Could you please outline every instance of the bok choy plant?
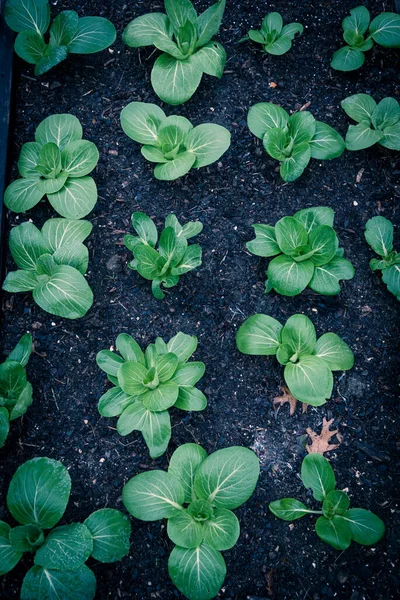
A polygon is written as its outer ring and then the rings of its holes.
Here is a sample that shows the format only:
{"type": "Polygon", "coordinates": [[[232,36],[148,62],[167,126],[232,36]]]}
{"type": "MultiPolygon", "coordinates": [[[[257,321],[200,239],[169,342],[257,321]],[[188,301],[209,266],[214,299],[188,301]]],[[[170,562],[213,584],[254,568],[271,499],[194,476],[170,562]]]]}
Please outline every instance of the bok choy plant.
{"type": "Polygon", "coordinates": [[[278,12],[273,12],[266,15],[263,20],[260,30],[250,29],[245,37],[241,41],[245,41],[249,39],[254,42],[262,45],[263,51],[272,55],[282,55],[289,51],[292,45],[293,40],[297,34],[301,35],[304,29],[302,24],[295,22],[291,23],[284,26],[282,17],[278,12]]]}
{"type": "Polygon", "coordinates": [[[151,73],[151,83],[156,94],[165,102],[171,105],[179,105],[189,100],[198,88],[204,73],[218,78],[222,77],[227,54],[221,44],[211,39],[218,33],[227,0],[220,0],[199,16],[189,0],[164,0],[166,14],[158,12],[143,15],[130,22],[123,33],[122,39],[126,45],[135,48],[154,46],[163,53],[156,60],[151,73]]]}
{"type": "Polygon", "coordinates": [[[387,219],[381,216],[377,216],[368,220],[364,234],[367,242],[370,246],[380,257],[379,259],[372,259],[370,262],[370,268],[374,271],[380,270],[382,273],[382,279],[391,293],[400,301],[400,254],[393,250],[393,224],[387,219]]]}
{"type": "Polygon", "coordinates": [[[80,219],[86,216],[94,207],[97,201],[97,190],[95,182],[88,174],[96,167],[99,157],[99,153],[94,143],[82,139],[82,127],[78,119],[70,114],[50,115],[40,123],[35,132],[35,142],[28,142],[22,146],[18,162],[18,168],[21,178],[14,181],[5,189],[4,202],[7,208],[17,213],[25,212],[38,204],[46,195],[51,205],[60,215],[69,219],[80,219]]]}
{"type": "Polygon", "coordinates": [[[54,20],[50,26],[48,40],[46,34],[50,24],[50,8],[48,0],[6,0],[4,14],[7,25],[18,34],[16,38],[14,48],[18,56],[29,63],[35,65],[35,75],[41,75],[67,58],[68,54],[91,54],[106,49],[116,40],[116,31],[114,25],[107,19],[100,17],[79,17],[75,11],[69,10],[61,12],[54,20]]]}
{"type": "Polygon", "coordinates": [[[342,371],[352,369],[354,362],[354,355],[348,345],[335,333],[326,333],[317,340],[315,327],[309,318],[301,314],[296,314],[290,317],[284,326],[277,320],[267,315],[261,314],[256,314],[247,319],[238,330],[236,337],[237,348],[242,353],[252,355],[275,355],[279,363],[285,366],[284,373],[284,378],[291,394],[299,401],[315,406],[321,406],[331,397],[333,388],[333,378],[332,371],[342,371]]]}
{"type": "Polygon", "coordinates": [[[8,436],[11,421],[16,419],[24,414],[32,403],[32,385],[28,382],[25,369],[32,351],[32,335],[28,333],[23,335],[16,346],[11,352],[4,362],[0,364],[0,448],[3,446],[8,436]]]}
{"type": "Polygon", "coordinates": [[[315,530],[320,539],[334,548],[342,551],[347,549],[353,540],[358,544],[370,546],[377,543],[385,533],[385,526],[382,520],[372,512],[361,508],[350,508],[350,498],[344,491],[336,490],[336,482],[334,473],[328,460],[319,454],[313,452],[304,458],[301,469],[301,478],[305,488],[311,488],[314,498],[322,504],[322,510],[311,510],[303,503],[293,498],[286,498],[271,502],[268,509],[277,517],[286,521],[292,521],[300,518],[308,514],[320,515],[315,523],[315,530]]]}
{"type": "Polygon", "coordinates": [[[200,445],[189,443],[181,446],[172,454],[167,472],[159,470],[148,471],[135,476],[127,482],[122,491],[123,504],[135,518],[145,521],[155,521],[167,518],[167,535],[175,545],[169,557],[168,568],[171,579],[178,589],[190,600],[210,600],[218,595],[226,574],[226,566],[221,551],[232,549],[240,535],[239,521],[232,511],[248,500],[256,487],[260,471],[258,457],[250,450],[243,447],[232,447],[219,450],[209,455],[200,445]]]}
{"type": "Polygon", "coordinates": [[[165,295],[160,286],[171,288],[179,282],[180,276],[200,266],[202,262],[202,250],[199,244],[188,245],[187,240],[199,234],[203,230],[202,222],[189,222],[182,226],[174,214],[168,215],[165,221],[165,225],[158,242],[158,250],[154,249],[158,239],[158,232],[152,220],[142,212],[135,212],[132,216],[132,224],[138,236],[124,235],[124,242],[127,248],[133,252],[134,258],[129,264],[129,268],[135,270],[144,278],[152,281],[152,292],[155,298],[162,299],[165,295]]]}
{"type": "Polygon", "coordinates": [[[187,362],[197,348],[197,338],[180,332],[165,343],[162,338],[157,338],[154,343],[148,345],[144,353],[136,341],[128,334],[121,334],[117,337],[116,344],[117,353],[110,350],[102,350],[97,355],[97,364],[108,375],[108,379],[114,386],[100,398],[98,408],[101,415],[107,417],[118,417],[117,430],[120,435],[125,436],[135,430],[141,431],[152,458],[156,458],[164,454],[171,436],[171,423],[168,409],[173,406],[186,411],[201,411],[207,406],[207,400],[203,393],[195,386],[204,374],[205,366],[203,362],[187,362]]]}
{"type": "Polygon", "coordinates": [[[106,508],[95,511],[82,523],[75,523],[55,527],[64,514],[70,497],[71,481],[68,471],[60,462],[46,457],[30,459],[19,467],[12,478],[7,495],[7,506],[12,516],[20,525],[10,527],[5,521],[0,521],[0,575],[7,573],[17,565],[25,553],[32,555],[33,563],[23,579],[20,600],[91,600],[95,597],[96,581],[94,573],[85,564],[90,556],[102,563],[117,562],[129,553],[131,526],[128,518],[118,510],[106,508]]]}
{"type": "Polygon", "coordinates": [[[51,314],[70,319],[76,319],[84,316],[93,303],[93,294],[84,276],[88,267],[88,249],[83,243],[92,230],[92,225],[89,221],[56,218],[47,220],[40,231],[33,223],[27,222],[13,228],[10,234],[9,245],[12,256],[19,269],[8,273],[3,284],[3,290],[13,293],[32,291],[33,298],[40,307],[51,314]]]}

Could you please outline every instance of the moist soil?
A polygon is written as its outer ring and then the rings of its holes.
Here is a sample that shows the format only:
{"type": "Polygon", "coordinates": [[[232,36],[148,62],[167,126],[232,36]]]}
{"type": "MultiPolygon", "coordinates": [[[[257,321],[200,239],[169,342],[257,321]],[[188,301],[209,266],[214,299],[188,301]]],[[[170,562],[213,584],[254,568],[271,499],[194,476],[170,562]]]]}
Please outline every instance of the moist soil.
{"type": "MultiPolygon", "coordinates": [[[[329,69],[332,54],[342,43],[340,21],[354,4],[353,0],[292,3],[242,0],[228,3],[219,37],[229,56],[222,80],[205,76],[193,99],[181,107],[163,106],[168,114],[183,114],[195,124],[215,121],[232,131],[232,145],[219,162],[174,182],[158,182],[136,143],[125,136],[119,124],[119,111],[131,101],[159,102],[149,82],[155,56],[151,48],[136,50],[124,47],[120,35],[132,17],[162,9],[161,2],[89,1],[83,3],[55,2],[52,14],[73,7],[82,15],[103,15],[115,22],[119,35],[112,48],[96,55],[74,56],[38,79],[30,66],[16,58],[10,181],[17,176],[16,162],[22,143],[33,140],[35,128],[48,114],[74,113],[83,124],[84,138],[97,143],[101,157],[94,175],[100,192],[97,205],[89,217],[94,226],[88,242],[90,257],[88,278],[96,300],[85,318],[71,321],[52,316],[35,305],[30,294],[2,294],[2,351],[5,357],[25,331],[33,332],[35,351],[26,370],[34,389],[34,403],[22,420],[13,422],[10,437],[1,452],[0,489],[0,519],[11,520],[5,505],[7,487],[16,468],[31,457],[46,456],[62,461],[72,476],[73,488],[63,523],[85,519],[93,510],[106,506],[124,510],[120,491],[129,478],[148,469],[165,468],[174,449],[185,442],[201,443],[208,452],[236,444],[254,448],[261,461],[261,477],[252,499],[236,511],[242,525],[238,545],[224,554],[228,570],[219,598],[241,600],[395,599],[399,597],[397,485],[398,477],[398,302],[367,264],[373,256],[363,237],[364,223],[374,215],[383,215],[398,225],[400,155],[377,146],[361,152],[346,152],[333,162],[312,160],[300,180],[284,185],[273,161],[246,127],[247,109],[258,101],[272,101],[293,112],[308,104],[315,117],[335,127],[344,135],[349,122],[339,102],[353,93],[366,92],[378,99],[400,95],[399,52],[378,47],[367,53],[364,68],[347,75],[329,69]],[[199,385],[208,397],[208,407],[201,414],[172,410],[173,434],[167,454],[153,462],[139,432],[122,439],[115,430],[116,419],[101,418],[97,410],[98,399],[110,386],[94,360],[99,350],[112,347],[119,332],[131,333],[144,347],[158,335],[167,339],[179,331],[198,336],[199,344],[194,358],[205,362],[206,372],[199,385]],[[333,396],[325,406],[289,415],[288,404],[277,410],[272,406],[283,382],[281,367],[273,357],[248,357],[237,352],[234,335],[247,316],[264,312],[284,322],[292,314],[302,312],[312,319],[319,335],[330,330],[342,336],[355,352],[355,366],[350,372],[336,374],[333,396]],[[346,255],[357,269],[354,279],[343,284],[340,297],[322,297],[308,291],[292,299],[264,292],[266,261],[247,252],[244,243],[252,238],[252,223],[274,223],[283,216],[316,204],[335,209],[335,226],[346,255]],[[339,488],[348,491],[353,505],[371,509],[384,520],[388,529],[383,539],[374,547],[352,546],[341,554],[317,538],[312,516],[289,524],[268,513],[268,502],[288,495],[317,507],[299,479],[308,426],[319,433],[323,417],[332,418],[343,437],[341,445],[328,455],[335,472],[339,488]],[[160,227],[166,215],[173,211],[181,221],[201,219],[205,227],[197,240],[203,247],[203,266],[184,276],[161,302],[152,297],[149,283],[127,268],[131,256],[121,241],[124,234],[131,231],[130,214],[138,209],[148,213],[160,227]],[[300,21],[306,28],[289,53],[279,58],[260,53],[254,45],[236,43],[252,27],[258,28],[265,13],[277,9],[286,22],[300,21]]],[[[131,553],[119,563],[108,565],[88,561],[97,578],[97,599],[182,599],[168,576],[167,562],[172,546],[166,535],[165,522],[146,523],[133,520],[131,553]]],[[[3,599],[18,598],[22,579],[32,560],[28,556],[13,571],[0,579],[0,594],[3,599]]],[[[55,213],[44,203],[24,215],[7,214],[6,238],[11,227],[31,218],[38,226],[55,213]]],[[[390,2],[365,2],[373,15],[393,8],[390,2]]],[[[7,271],[15,268],[7,250],[7,271]]],[[[209,3],[198,1],[195,6],[203,11],[209,3]]]]}

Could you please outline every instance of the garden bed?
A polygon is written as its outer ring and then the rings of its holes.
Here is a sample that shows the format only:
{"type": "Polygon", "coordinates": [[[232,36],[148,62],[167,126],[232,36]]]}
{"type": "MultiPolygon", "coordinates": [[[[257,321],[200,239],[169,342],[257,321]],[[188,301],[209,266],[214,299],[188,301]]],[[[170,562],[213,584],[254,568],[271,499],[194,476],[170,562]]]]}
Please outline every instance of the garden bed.
{"type": "MultiPolygon", "coordinates": [[[[400,523],[395,496],[398,479],[398,341],[400,333],[398,303],[368,264],[372,254],[363,237],[364,223],[377,213],[399,224],[398,206],[400,161],[397,153],[377,146],[330,161],[312,160],[300,180],[284,185],[275,166],[245,124],[249,106],[264,100],[281,104],[288,112],[308,104],[314,115],[345,134],[349,121],[339,102],[351,94],[365,92],[378,99],[400,95],[399,52],[378,47],[369,52],[364,68],[348,75],[330,70],[329,59],[341,43],[340,20],[355,3],[349,0],[294,3],[240,0],[228,3],[219,37],[229,56],[222,80],[205,76],[193,99],[181,107],[164,107],[167,114],[183,114],[195,124],[215,121],[232,132],[232,146],[219,162],[172,183],[156,181],[137,144],[124,135],[119,123],[120,110],[132,100],[159,103],[150,84],[152,49],[127,49],[119,36],[112,49],[90,56],[75,55],[38,79],[29,65],[15,60],[15,127],[11,134],[13,167],[9,179],[17,177],[15,164],[22,144],[33,139],[35,128],[45,116],[62,112],[75,114],[83,124],[84,138],[95,142],[101,154],[95,174],[100,199],[89,217],[94,226],[89,241],[90,257],[88,279],[96,300],[85,318],[71,322],[48,314],[35,305],[30,294],[2,294],[1,346],[5,355],[26,330],[34,334],[35,352],[27,368],[34,390],[34,403],[22,420],[14,422],[0,458],[0,520],[6,516],[4,497],[15,468],[33,456],[47,456],[64,462],[74,482],[66,519],[82,520],[96,508],[107,506],[123,509],[120,492],[126,480],[148,468],[166,468],[169,454],[180,444],[197,441],[210,452],[233,444],[251,447],[259,454],[262,470],[256,493],[237,512],[243,529],[237,547],[225,553],[228,573],[219,598],[243,600],[250,598],[321,600],[332,597],[349,600],[397,598],[400,581],[398,565],[399,543],[394,530],[400,523]],[[99,417],[96,401],[108,388],[106,377],[95,364],[96,352],[112,346],[118,333],[128,332],[145,346],[158,335],[167,339],[179,331],[196,335],[200,342],[194,358],[205,362],[207,370],[199,385],[210,401],[205,412],[188,414],[174,409],[172,441],[165,456],[152,462],[140,433],[121,438],[115,430],[115,420],[99,417]],[[272,403],[282,384],[282,369],[274,358],[244,356],[236,350],[235,333],[243,320],[254,313],[267,313],[282,321],[298,311],[312,318],[318,333],[336,331],[354,350],[356,361],[353,370],[336,376],[333,397],[325,406],[289,416],[288,405],[276,411],[272,403]],[[252,223],[274,223],[283,216],[317,204],[335,209],[335,227],[347,256],[357,269],[353,281],[345,282],[340,297],[320,297],[309,290],[294,298],[263,294],[266,262],[245,250],[245,242],[252,238],[252,223]],[[348,488],[354,506],[363,506],[380,515],[388,528],[383,540],[371,548],[354,545],[341,554],[316,538],[312,518],[289,523],[277,520],[268,511],[269,501],[289,495],[305,500],[308,495],[297,476],[304,453],[304,436],[307,426],[319,432],[323,417],[334,418],[343,437],[341,446],[329,455],[340,489],[348,488]],[[170,211],[182,221],[200,219],[205,227],[197,240],[203,247],[203,266],[187,275],[160,302],[152,297],[149,283],[127,268],[131,256],[122,243],[124,233],[131,232],[130,216],[136,209],[148,213],[159,225],[170,211]],[[304,35],[295,40],[291,52],[281,57],[262,55],[252,44],[236,44],[251,26],[257,26],[268,10],[278,10],[287,22],[298,21],[305,25],[304,35]]],[[[167,559],[171,546],[161,522],[145,523],[133,520],[131,554],[117,564],[91,564],[98,581],[96,598],[172,599],[181,597],[167,575],[167,559]]],[[[57,3],[57,13],[68,8],[109,18],[120,33],[132,17],[161,8],[161,2],[87,2],[73,5],[65,0],[57,3]]],[[[28,557],[0,581],[0,598],[17,599],[28,557]]],[[[25,216],[8,213],[7,230],[31,217],[38,226],[54,214],[45,202],[25,216]]],[[[372,14],[393,9],[389,2],[368,2],[372,14]]],[[[14,268],[8,251],[6,268],[14,268]]],[[[197,2],[203,10],[209,3],[197,2]]]]}

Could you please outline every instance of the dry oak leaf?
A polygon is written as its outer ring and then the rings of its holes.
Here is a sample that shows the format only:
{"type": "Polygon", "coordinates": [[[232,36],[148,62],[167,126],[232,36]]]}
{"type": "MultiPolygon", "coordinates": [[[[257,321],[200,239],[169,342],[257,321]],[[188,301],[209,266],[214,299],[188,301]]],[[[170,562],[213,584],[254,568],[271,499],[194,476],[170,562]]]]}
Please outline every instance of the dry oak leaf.
{"type": "Polygon", "coordinates": [[[306,449],[308,453],[317,453],[324,456],[324,453],[331,451],[338,448],[343,438],[339,431],[337,429],[331,431],[329,428],[334,420],[333,418],[327,421],[324,416],[323,420],[321,432],[320,434],[315,433],[310,427],[305,430],[311,439],[311,444],[307,445],[306,449]],[[330,439],[336,435],[337,436],[338,444],[331,444],[330,439]]]}
{"type": "MultiPolygon", "coordinates": [[[[293,415],[295,412],[298,400],[290,393],[289,389],[282,385],[281,389],[283,396],[275,397],[273,401],[274,406],[281,406],[286,403],[288,403],[290,407],[290,415],[293,415]]],[[[307,410],[308,404],[302,402],[302,413],[305,413],[307,410]]]]}

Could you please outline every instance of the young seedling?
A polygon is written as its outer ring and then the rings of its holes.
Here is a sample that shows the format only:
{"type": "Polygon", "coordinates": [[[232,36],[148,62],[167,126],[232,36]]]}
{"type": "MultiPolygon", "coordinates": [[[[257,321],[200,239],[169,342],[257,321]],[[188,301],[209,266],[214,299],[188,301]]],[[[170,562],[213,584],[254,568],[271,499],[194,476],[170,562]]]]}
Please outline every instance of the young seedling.
{"type": "Polygon", "coordinates": [[[20,525],[12,527],[0,520],[0,542],[1,554],[0,575],[6,574],[18,564],[24,553],[30,553],[33,558],[33,565],[26,574],[23,582],[20,596],[21,600],[45,600],[70,599],[91,600],[95,597],[96,583],[95,575],[84,563],[91,557],[103,563],[111,563],[120,560],[129,553],[131,527],[128,518],[118,510],[106,508],[95,511],[82,523],[75,523],[55,527],[63,516],[68,503],[71,487],[71,480],[67,469],[59,462],[49,458],[42,457],[31,459],[18,468],[11,481],[7,496],[7,506],[12,516],[20,525]]]}
{"type": "Polygon", "coordinates": [[[12,256],[19,269],[8,273],[3,284],[3,290],[13,293],[32,291],[34,301],[44,310],[52,314],[69,319],[76,319],[84,316],[93,303],[93,294],[84,276],[88,267],[88,249],[82,242],[87,238],[93,228],[90,221],[55,218],[45,222],[41,231],[32,223],[27,222],[13,228],[10,234],[9,245],[12,256]]]}
{"type": "Polygon", "coordinates": [[[398,102],[393,98],[388,97],[383,99],[377,105],[373,98],[367,94],[355,94],[342,101],[341,105],[349,117],[358,123],[357,125],[350,125],[345,138],[346,148],[351,151],[355,151],[367,148],[377,144],[392,150],[400,150],[400,107],[398,102]]]}
{"type": "Polygon", "coordinates": [[[368,220],[364,234],[367,242],[370,246],[381,258],[379,259],[372,259],[369,264],[371,269],[374,271],[378,270],[382,271],[382,279],[391,293],[400,301],[400,254],[393,250],[393,224],[387,219],[381,216],[377,216],[368,220]]]}
{"type": "Polygon", "coordinates": [[[249,39],[254,42],[262,45],[263,51],[272,55],[282,55],[289,51],[292,45],[293,40],[297,34],[302,35],[304,28],[300,23],[294,22],[283,26],[283,20],[280,14],[275,11],[266,15],[263,20],[262,25],[260,30],[250,29],[245,37],[241,41],[245,41],[249,39]]]}
{"type": "Polygon", "coordinates": [[[225,128],[216,124],[206,123],[194,127],[186,117],[174,116],[167,117],[162,109],[154,104],[139,102],[132,102],[122,110],[120,119],[123,130],[133,140],[142,144],[141,152],[148,161],[159,164],[155,165],[154,174],[157,179],[171,181],[179,178],[186,174],[193,168],[201,168],[216,162],[226,151],[230,145],[230,132],[225,128]]]}
{"type": "Polygon", "coordinates": [[[167,448],[171,435],[171,424],[168,409],[173,406],[185,411],[201,411],[207,406],[206,397],[195,386],[204,374],[205,366],[203,362],[187,362],[197,348],[197,338],[180,332],[166,343],[160,337],[143,352],[137,342],[129,334],[120,334],[116,341],[116,348],[119,354],[109,350],[102,350],[97,355],[97,364],[107,375],[114,387],[109,390],[100,398],[98,408],[101,415],[107,417],[118,417],[117,430],[120,435],[125,436],[135,430],[141,431],[152,458],[162,456],[167,448]]]}
{"type": "Polygon", "coordinates": [[[253,225],[256,237],[245,245],[251,253],[263,257],[276,257],[268,265],[265,287],[267,293],[273,290],[282,295],[291,296],[299,294],[308,286],[317,293],[325,295],[335,295],[341,293],[340,280],[348,280],[354,277],[354,269],[351,263],[343,257],[344,250],[339,247],[339,241],[333,228],[334,212],[330,207],[313,207],[298,211],[293,217],[285,217],[279,220],[274,227],[264,224],[257,224],[253,225]]]}
{"type": "Polygon", "coordinates": [[[80,219],[86,216],[94,207],[97,201],[97,189],[94,180],[87,175],[96,167],[99,157],[99,153],[94,143],[82,139],[82,126],[75,116],[68,114],[50,115],[40,123],[35,132],[35,142],[28,142],[22,146],[18,162],[18,168],[21,178],[14,181],[5,189],[4,202],[7,208],[17,213],[24,212],[36,206],[45,195],[53,208],[61,215],[69,219],[80,219]]]}
{"type": "Polygon", "coordinates": [[[127,482],[122,491],[123,504],[135,518],[145,521],[154,521],[167,518],[167,535],[175,545],[169,557],[168,568],[171,579],[178,589],[190,600],[210,600],[218,595],[226,575],[226,566],[221,551],[231,549],[236,543],[240,534],[239,521],[232,511],[250,498],[256,486],[260,471],[258,457],[250,450],[243,447],[232,447],[216,451],[210,455],[198,444],[190,443],[180,446],[171,456],[168,471],[154,470],[137,475],[127,482]]]}
{"type": "Polygon", "coordinates": [[[370,23],[370,14],[368,10],[365,6],[359,6],[350,10],[350,16],[345,17],[342,22],[343,34],[343,38],[347,45],[341,48],[334,53],[332,60],[330,64],[333,69],[341,71],[352,71],[358,69],[364,64],[365,58],[365,53],[373,47],[374,42],[386,48],[400,48],[400,15],[390,12],[383,12],[376,17],[370,23]],[[365,36],[368,30],[368,34],[365,38],[365,36]]]}
{"type": "Polygon", "coordinates": [[[281,107],[272,103],[261,102],[251,107],[249,111],[247,121],[249,129],[255,136],[263,141],[264,148],[269,155],[280,162],[280,175],[284,181],[291,182],[300,177],[312,157],[321,161],[331,159],[341,156],[345,148],[344,140],[332,127],[320,121],[316,121],[312,114],[307,111],[301,111],[290,115],[281,107]]]}
{"type": "Polygon", "coordinates": [[[336,485],[335,475],[329,462],[326,458],[318,454],[310,454],[304,458],[301,469],[301,478],[305,488],[311,488],[314,497],[317,501],[322,502],[322,510],[311,510],[303,503],[293,498],[286,498],[271,502],[268,509],[277,517],[286,521],[292,521],[300,518],[308,514],[320,515],[315,524],[315,530],[320,539],[338,550],[346,550],[350,545],[352,540],[361,545],[372,545],[377,543],[382,537],[385,531],[385,526],[381,519],[371,512],[361,508],[350,508],[350,499],[346,493],[335,489],[336,485]]]}
{"type": "Polygon", "coordinates": [[[226,0],[220,0],[198,16],[190,0],[164,0],[166,14],[158,12],[143,15],[130,22],[123,33],[122,39],[126,45],[135,48],[153,45],[163,53],[156,60],[151,73],[151,82],[154,90],[161,100],[171,105],[179,105],[189,100],[198,88],[204,73],[218,78],[222,77],[226,59],[226,52],[220,44],[212,39],[218,32],[225,8],[226,0]]]}
{"type": "Polygon", "coordinates": [[[8,436],[11,421],[16,419],[24,414],[32,403],[32,385],[28,382],[25,369],[32,351],[32,335],[28,333],[23,335],[16,346],[11,352],[5,361],[0,364],[0,448],[3,446],[8,436]]]}
{"type": "Polygon", "coordinates": [[[236,344],[240,352],[251,355],[275,355],[279,363],[285,366],[284,373],[285,382],[291,394],[299,401],[314,406],[321,406],[331,397],[333,388],[333,378],[332,371],[342,371],[352,369],[354,362],[354,355],[348,345],[335,333],[326,333],[317,340],[315,327],[309,318],[301,314],[296,314],[289,318],[284,326],[277,320],[267,315],[261,314],[256,314],[247,319],[239,329],[236,336],[236,344]]]}
{"type": "Polygon", "coordinates": [[[46,33],[50,24],[50,8],[48,0],[6,0],[4,16],[7,24],[12,30],[18,33],[15,42],[14,49],[18,56],[27,62],[35,65],[35,75],[41,75],[67,58],[68,54],[91,54],[106,49],[116,40],[116,31],[114,25],[107,19],[100,17],[79,17],[75,11],[71,10],[61,12],[50,25],[48,43],[46,33]]]}
{"type": "Polygon", "coordinates": [[[165,227],[162,232],[158,241],[158,233],[153,221],[148,216],[141,212],[135,212],[131,218],[133,227],[139,236],[127,235],[123,236],[126,247],[133,253],[134,257],[128,267],[138,272],[144,278],[152,281],[152,292],[155,298],[163,299],[165,295],[160,286],[171,288],[179,282],[180,276],[194,269],[202,264],[202,250],[199,244],[188,245],[187,240],[199,234],[203,228],[202,222],[188,222],[182,227],[174,214],[168,215],[165,221],[165,227]],[[158,251],[155,247],[158,243],[158,251]]]}

